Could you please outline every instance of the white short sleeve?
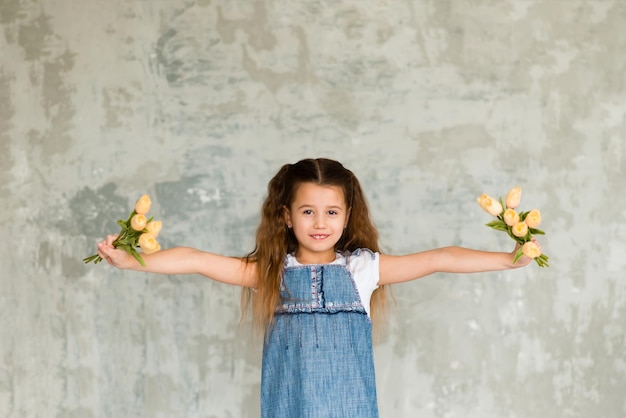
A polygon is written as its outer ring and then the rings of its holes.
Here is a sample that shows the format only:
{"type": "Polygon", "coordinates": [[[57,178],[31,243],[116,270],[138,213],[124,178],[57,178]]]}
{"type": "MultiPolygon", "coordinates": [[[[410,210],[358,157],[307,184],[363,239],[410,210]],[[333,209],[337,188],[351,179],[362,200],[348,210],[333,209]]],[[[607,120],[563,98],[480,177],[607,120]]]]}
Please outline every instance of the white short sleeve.
{"type": "Polygon", "coordinates": [[[378,288],[379,276],[379,253],[364,249],[358,249],[347,256],[347,268],[351,273],[355,282],[362,303],[367,312],[368,316],[370,315],[370,302],[372,293],[378,288]]]}

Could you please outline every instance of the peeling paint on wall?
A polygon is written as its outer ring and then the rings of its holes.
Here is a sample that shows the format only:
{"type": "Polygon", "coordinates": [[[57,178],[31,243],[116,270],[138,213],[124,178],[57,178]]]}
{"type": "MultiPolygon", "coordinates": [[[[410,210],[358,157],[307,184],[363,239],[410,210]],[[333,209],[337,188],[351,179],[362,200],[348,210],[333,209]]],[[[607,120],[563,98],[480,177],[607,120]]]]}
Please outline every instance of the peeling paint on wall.
{"type": "Polygon", "coordinates": [[[524,204],[541,208],[547,233],[541,243],[552,258],[551,268],[456,276],[441,274],[395,287],[396,305],[375,349],[381,417],[461,417],[466,418],[623,417],[626,413],[626,285],[623,281],[626,221],[623,175],[626,158],[626,55],[626,5],[619,1],[489,1],[477,2],[285,1],[230,2],[203,0],[181,2],[33,0],[0,2],[0,307],[0,417],[259,417],[260,345],[240,323],[239,290],[194,276],[157,276],[83,264],[81,259],[93,253],[98,239],[118,230],[115,220],[125,217],[136,197],[147,192],[153,197],[155,217],[163,220],[162,246],[184,245],[236,256],[250,252],[267,183],[282,164],[317,155],[339,159],[356,173],[365,189],[385,252],[402,253],[451,244],[493,250],[509,249],[509,242],[488,229],[474,198],[484,192],[496,195],[517,184],[524,188],[524,204]]]}

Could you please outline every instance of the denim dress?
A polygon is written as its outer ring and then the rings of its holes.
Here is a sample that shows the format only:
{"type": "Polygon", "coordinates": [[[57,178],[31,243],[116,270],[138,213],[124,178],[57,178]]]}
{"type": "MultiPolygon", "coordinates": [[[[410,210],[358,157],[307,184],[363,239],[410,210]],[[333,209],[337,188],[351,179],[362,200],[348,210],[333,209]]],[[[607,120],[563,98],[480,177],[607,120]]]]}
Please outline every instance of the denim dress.
{"type": "MultiPolygon", "coordinates": [[[[298,265],[285,267],[281,289],[281,304],[275,312],[275,323],[269,330],[264,341],[262,372],[261,404],[262,418],[378,418],[373,355],[371,321],[362,303],[356,284],[348,267],[348,257],[342,257],[339,263],[319,265],[298,265]]],[[[373,252],[357,250],[356,255],[373,257],[373,252]]]]}

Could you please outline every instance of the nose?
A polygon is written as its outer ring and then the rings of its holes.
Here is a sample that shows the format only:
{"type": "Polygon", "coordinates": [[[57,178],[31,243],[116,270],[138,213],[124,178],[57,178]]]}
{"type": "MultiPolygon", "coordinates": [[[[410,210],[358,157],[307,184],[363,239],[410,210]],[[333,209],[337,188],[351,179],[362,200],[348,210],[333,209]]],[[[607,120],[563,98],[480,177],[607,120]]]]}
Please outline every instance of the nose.
{"type": "Polygon", "coordinates": [[[314,228],[319,229],[324,228],[326,223],[325,220],[325,218],[323,214],[319,214],[315,216],[314,224],[314,228]]]}

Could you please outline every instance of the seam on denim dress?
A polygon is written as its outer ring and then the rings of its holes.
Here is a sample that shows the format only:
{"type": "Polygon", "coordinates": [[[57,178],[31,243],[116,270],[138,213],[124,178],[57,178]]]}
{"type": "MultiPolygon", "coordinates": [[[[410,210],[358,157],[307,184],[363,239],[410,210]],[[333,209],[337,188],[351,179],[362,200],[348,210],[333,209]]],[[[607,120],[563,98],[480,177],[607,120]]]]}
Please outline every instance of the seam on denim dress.
{"type": "Polygon", "coordinates": [[[298,340],[299,348],[301,348],[303,347],[302,338],[302,322],[301,324],[302,318],[299,316],[297,316],[298,322],[298,340]]]}
{"type": "MultiPolygon", "coordinates": [[[[312,268],[315,273],[315,290],[317,293],[313,295],[314,297],[314,303],[317,303],[317,307],[321,309],[325,309],[325,304],[323,288],[324,280],[324,267],[322,266],[312,268]]],[[[313,315],[313,320],[315,339],[315,347],[319,349],[319,334],[318,329],[317,316],[313,315]]]]}
{"type": "MultiPolygon", "coordinates": [[[[286,334],[281,338],[284,338],[285,344],[284,342],[285,348],[285,350],[289,350],[291,342],[288,337],[292,334],[289,331],[288,333],[284,333],[286,334]]],[[[292,318],[288,317],[286,318],[285,319],[286,323],[286,327],[288,330],[291,326],[291,322],[292,318]]]]}
{"type": "Polygon", "coordinates": [[[316,275],[317,286],[318,296],[318,303],[320,308],[326,308],[326,303],[324,290],[325,276],[325,268],[326,267],[322,266],[316,269],[317,274],[316,275]]]}
{"type": "Polygon", "coordinates": [[[312,297],[311,306],[312,309],[324,307],[323,302],[322,284],[323,278],[322,271],[323,273],[323,267],[319,266],[313,266],[310,268],[311,276],[311,293],[312,297]]]}
{"type": "Polygon", "coordinates": [[[317,316],[314,315],[313,318],[313,324],[315,340],[315,347],[318,348],[319,348],[319,337],[317,321],[317,316]]]}
{"type": "Polygon", "coordinates": [[[333,349],[337,349],[336,339],[337,331],[337,323],[334,321],[332,321],[332,327],[333,345],[333,349]]]}
{"type": "Polygon", "coordinates": [[[347,316],[348,328],[350,339],[350,348],[354,348],[354,342],[352,329],[351,318],[350,316],[347,316]]]}

